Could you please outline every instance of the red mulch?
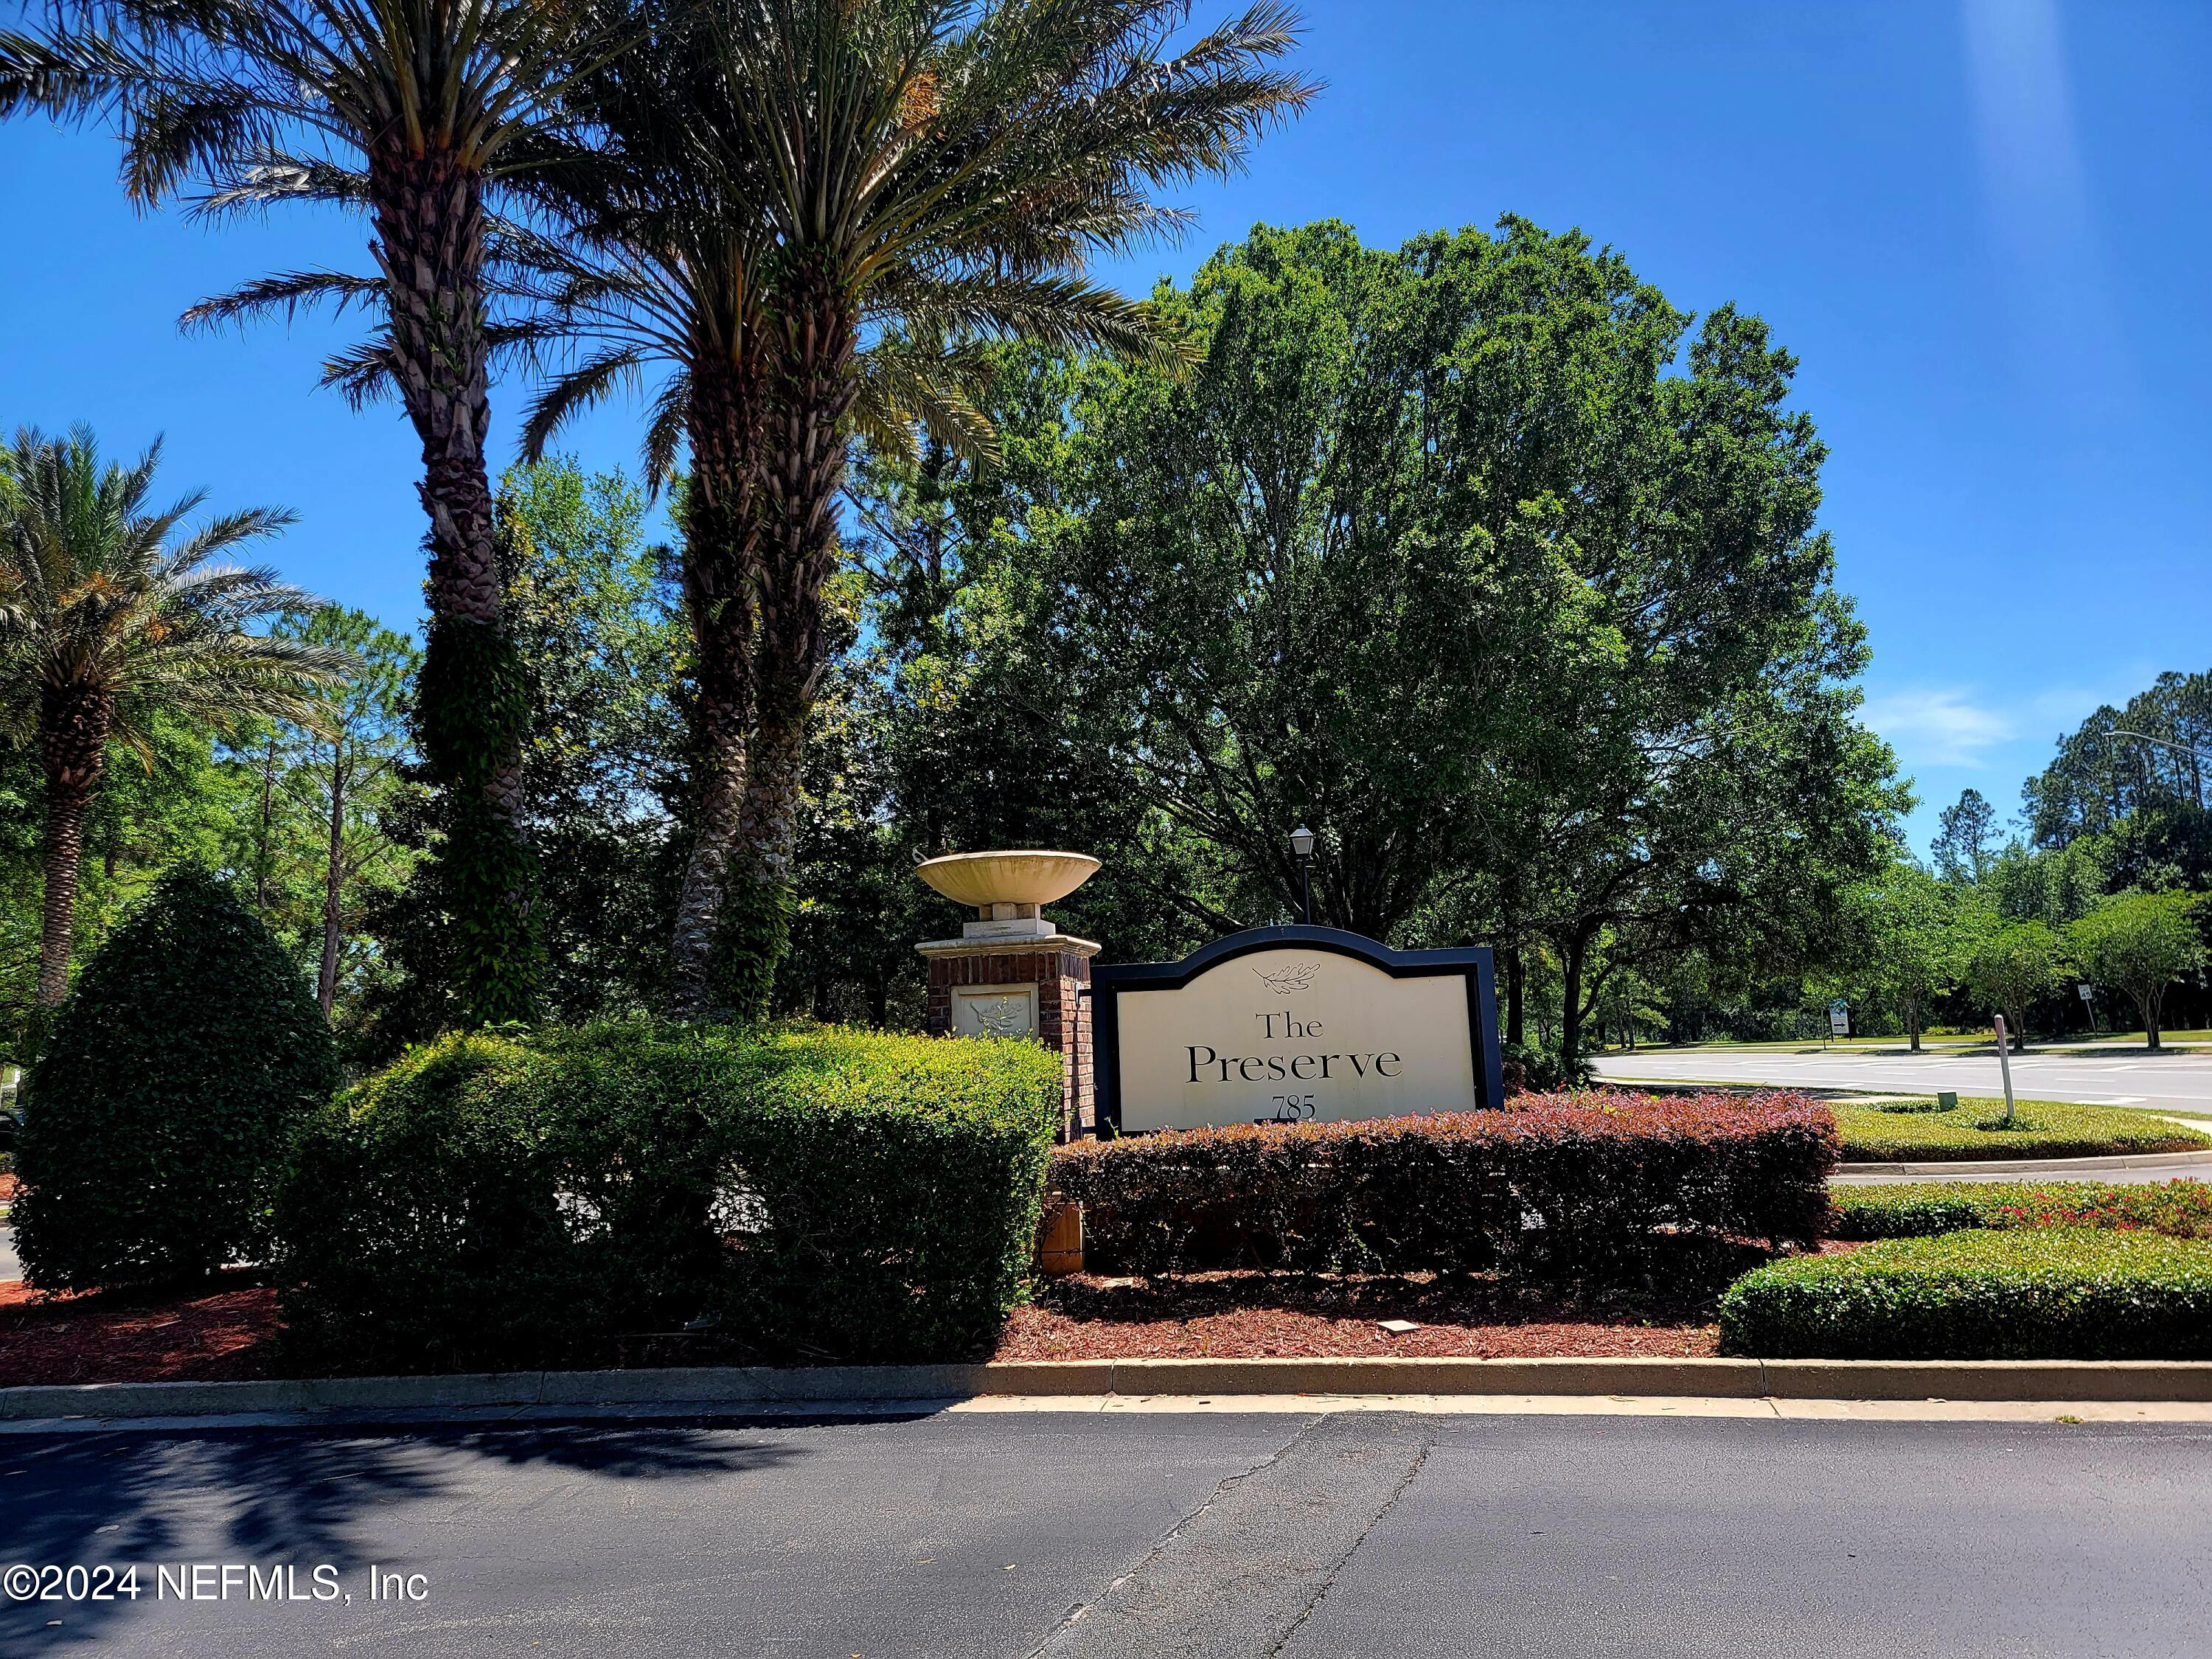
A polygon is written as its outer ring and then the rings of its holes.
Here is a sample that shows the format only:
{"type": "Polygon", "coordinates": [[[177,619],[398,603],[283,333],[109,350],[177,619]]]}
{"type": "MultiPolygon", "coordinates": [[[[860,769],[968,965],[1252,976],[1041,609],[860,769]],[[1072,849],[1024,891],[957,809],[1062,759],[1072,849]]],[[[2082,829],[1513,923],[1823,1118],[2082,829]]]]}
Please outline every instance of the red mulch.
{"type": "MultiPolygon", "coordinates": [[[[1747,1242],[1735,1247],[1686,1242],[1653,1273],[1660,1291],[1585,1294],[1484,1276],[1417,1275],[1376,1277],[1216,1273],[1155,1280],[1080,1275],[1044,1281],[1035,1304],[1015,1310],[993,1356],[1000,1361],[1131,1358],[1359,1357],[1680,1357],[1717,1352],[1717,1297],[1735,1276],[1768,1256],[1747,1242]],[[1421,1328],[1397,1335],[1379,1328],[1385,1319],[1409,1320],[1421,1328]]],[[[1823,1254],[1862,1247],[1830,1240],[1823,1254]]]]}
{"type": "Polygon", "coordinates": [[[1367,1357],[1686,1356],[1717,1352],[1712,1291],[1701,1285],[1686,1295],[1583,1298],[1570,1293],[1482,1278],[1411,1276],[1370,1278],[1217,1272],[1155,1282],[1080,1275],[1047,1282],[1035,1304],[1016,1310],[993,1357],[1004,1360],[1136,1358],[1367,1357]],[[1409,1320],[1421,1328],[1397,1335],[1379,1328],[1383,1319],[1409,1320]]]}
{"type": "Polygon", "coordinates": [[[275,1291],[241,1274],[227,1276],[191,1292],[110,1291],[40,1297],[21,1281],[0,1282],[0,1386],[120,1382],[245,1380],[270,1375],[270,1353],[278,1327],[275,1291]]]}

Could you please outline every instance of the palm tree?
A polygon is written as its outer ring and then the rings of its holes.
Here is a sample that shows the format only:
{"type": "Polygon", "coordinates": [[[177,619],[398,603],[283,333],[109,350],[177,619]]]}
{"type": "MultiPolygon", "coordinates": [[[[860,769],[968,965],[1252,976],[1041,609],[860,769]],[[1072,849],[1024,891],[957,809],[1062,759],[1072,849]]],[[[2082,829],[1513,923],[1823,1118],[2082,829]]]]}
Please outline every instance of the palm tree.
{"type": "Polygon", "coordinates": [[[590,143],[542,143],[526,190],[541,218],[568,234],[542,236],[510,224],[495,243],[495,265],[507,291],[530,307],[525,343],[537,350],[558,343],[571,361],[536,399],[524,426],[523,451],[535,459],[567,420],[651,370],[662,370],[643,444],[648,489],[659,491],[688,447],[690,464],[681,501],[682,586],[695,644],[690,723],[691,833],[672,941],[672,1012],[696,1018],[715,1001],[709,972],[728,849],[737,830],[750,719],[753,597],[758,533],[754,459],[763,429],[757,217],[696,135],[715,117],[720,82],[702,60],[699,15],[689,0],[642,1],[630,13],[636,44],[571,86],[571,108],[589,112],[590,143]]]}
{"type": "Polygon", "coordinates": [[[290,512],[261,507],[222,515],[180,537],[181,523],[204,499],[194,493],[163,513],[146,510],[161,448],[158,442],[134,464],[101,468],[92,434],[82,427],[59,441],[21,428],[0,461],[0,720],[14,739],[36,742],[45,778],[44,908],[38,1001],[54,1006],[67,992],[84,817],[102,784],[110,744],[120,744],[150,762],[152,723],[164,714],[231,732],[259,717],[313,722],[315,689],[343,679],[354,659],[347,653],[247,629],[264,619],[303,612],[315,602],[266,569],[210,563],[216,554],[280,531],[294,520],[290,512]]]}
{"type": "MultiPolygon", "coordinates": [[[[494,245],[503,290],[525,306],[517,329],[531,348],[565,347],[569,365],[546,384],[524,425],[524,453],[537,459],[565,422],[619,388],[658,374],[643,447],[647,487],[658,489],[687,448],[690,464],[683,500],[684,589],[696,647],[691,723],[692,826],[672,944],[672,1012],[697,1018],[725,1000],[713,974],[726,867],[745,793],[760,527],[758,465],[764,437],[762,285],[769,253],[757,181],[730,169],[731,156],[703,137],[727,125],[733,88],[718,69],[708,15],[690,0],[640,6],[638,46],[576,83],[570,98],[588,123],[594,142],[556,158],[548,146],[527,186],[532,203],[567,234],[556,239],[507,228],[494,245]]],[[[863,355],[854,421],[879,444],[909,441],[915,421],[966,453],[988,452],[989,428],[966,394],[982,368],[978,354],[901,334],[878,339],[863,355]]]]}
{"type": "Polygon", "coordinates": [[[325,365],[325,380],[359,397],[395,389],[417,436],[422,457],[430,623],[419,703],[426,757],[447,794],[447,857],[459,897],[460,1006],[478,1018],[526,1012],[534,974],[528,852],[518,828],[526,696],[502,618],[487,463],[489,358],[499,338],[483,280],[488,200],[539,136],[561,130],[561,89],[615,49],[611,0],[58,0],[58,30],[45,37],[0,33],[0,115],[34,107],[64,118],[104,112],[121,125],[126,188],[136,203],[157,205],[199,179],[204,213],[258,212],[280,201],[334,204],[368,214],[377,273],[282,272],[193,309],[187,319],[210,325],[321,301],[367,305],[378,323],[370,343],[325,365]]]}
{"type": "Polygon", "coordinates": [[[763,534],[755,670],[756,725],[726,930],[747,942],[751,962],[738,972],[741,1006],[764,1006],[785,936],[806,720],[826,662],[823,588],[840,555],[836,519],[871,319],[913,319],[921,332],[1022,337],[1062,347],[1170,352],[1154,315],[1085,276],[1088,258],[1181,226],[1182,216],[1151,200],[1155,187],[1237,167],[1265,128],[1304,109],[1318,86],[1273,66],[1296,41],[1296,15],[1269,0],[1170,52],[1190,12],[1189,0],[757,0],[714,10],[721,70],[733,91],[729,120],[711,133],[729,176],[748,182],[771,247],[763,295],[767,423],[761,470],[763,534]]]}

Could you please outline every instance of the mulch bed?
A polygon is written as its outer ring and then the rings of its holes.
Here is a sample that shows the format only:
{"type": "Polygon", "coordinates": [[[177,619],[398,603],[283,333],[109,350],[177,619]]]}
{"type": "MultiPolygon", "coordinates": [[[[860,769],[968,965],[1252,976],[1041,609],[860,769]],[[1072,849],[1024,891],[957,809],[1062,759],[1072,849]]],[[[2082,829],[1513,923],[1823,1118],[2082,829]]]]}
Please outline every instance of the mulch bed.
{"type": "Polygon", "coordinates": [[[1767,1259],[1767,1252],[1747,1241],[1734,1244],[1683,1239],[1653,1265],[1650,1288],[1586,1292],[1483,1274],[1370,1276],[1224,1272],[1151,1280],[1083,1274],[1044,1281],[1035,1303],[1016,1310],[993,1356],[1001,1361],[1135,1358],[1368,1357],[1683,1357],[1717,1352],[1717,1304],[1721,1292],[1739,1273],[1767,1259]],[[1401,1334],[1381,1328],[1383,1320],[1411,1322],[1419,1328],[1401,1334]]]}
{"type": "MultiPolygon", "coordinates": [[[[1128,1358],[1359,1357],[1680,1357],[1717,1352],[1713,1307],[1722,1287],[1765,1253],[1729,1250],[1673,1264],[1653,1277],[1661,1291],[1592,1296],[1480,1276],[1349,1276],[1223,1272],[1152,1280],[1085,1275],[1045,1281],[1035,1303],[1015,1310],[992,1357],[1004,1361],[1128,1358]],[[1382,1319],[1410,1320],[1420,1328],[1399,1335],[1381,1329],[1382,1319]]],[[[19,1281],[0,1284],[0,1387],[80,1382],[246,1380],[286,1374],[278,1361],[276,1291],[242,1269],[185,1292],[122,1291],[40,1297],[19,1281]]],[[[667,1355],[630,1355],[632,1363],[675,1363],[667,1355]]],[[[1861,1248],[1831,1241],[1823,1251],[1861,1248]]]]}
{"type": "MultiPolygon", "coordinates": [[[[1001,1360],[1164,1358],[1348,1357],[1695,1357],[1717,1353],[1717,1303],[1735,1276],[1769,1258],[1764,1249],[1685,1242],[1672,1258],[1655,1265],[1653,1291],[1588,1294],[1481,1275],[1341,1276],[1218,1272],[1152,1280],[1083,1274],[1044,1281],[1035,1303],[1015,1310],[992,1358],[1001,1360]],[[1420,1328],[1402,1334],[1382,1329],[1382,1320],[1410,1321],[1420,1328]]],[[[1821,1254],[1863,1248],[1856,1243],[1826,1241],[1821,1254]]]]}
{"type": "Polygon", "coordinates": [[[1440,1284],[1404,1279],[1292,1279],[1258,1274],[1219,1273],[1194,1276],[1158,1286],[1083,1275],[1054,1282],[1035,1304],[1016,1310],[993,1357],[1002,1361],[1113,1358],[1692,1356],[1717,1352],[1717,1328],[1708,1316],[1666,1309],[1640,1319],[1477,1280],[1440,1284]],[[1378,1321],[1408,1320],[1420,1328],[1401,1334],[1383,1331],[1378,1321]]]}
{"type": "Polygon", "coordinates": [[[89,1382],[246,1380],[276,1374],[270,1357],[279,1328],[275,1290],[235,1273],[187,1292],[118,1291],[40,1297],[19,1280],[0,1283],[0,1387],[89,1382]]]}

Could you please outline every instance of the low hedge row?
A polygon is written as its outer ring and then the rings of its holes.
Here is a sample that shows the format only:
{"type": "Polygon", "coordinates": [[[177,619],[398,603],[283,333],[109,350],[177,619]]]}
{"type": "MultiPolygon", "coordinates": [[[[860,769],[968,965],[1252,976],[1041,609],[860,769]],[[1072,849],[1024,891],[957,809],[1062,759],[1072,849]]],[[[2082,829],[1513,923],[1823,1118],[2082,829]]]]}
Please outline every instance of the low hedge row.
{"type": "Polygon", "coordinates": [[[1101,1270],[1152,1273],[1233,1267],[1382,1271],[1492,1269],[1601,1279],[1642,1272],[1662,1230],[1793,1240],[1817,1238],[1827,1217],[1826,1177],[1838,1156],[1832,1119],[1818,1102],[1789,1094],[1655,1099],[1618,1093],[1522,1097],[1505,1110],[1356,1122],[1234,1126],[1062,1147],[1051,1162],[1052,1192],[1085,1205],[1086,1257],[1101,1270]]]}
{"type": "Polygon", "coordinates": [[[1833,1102],[1844,1158],[1849,1161],[1901,1162],[2037,1157],[2107,1156],[2212,1148],[2212,1139],[2147,1111],[2037,1101],[2018,1102],[2014,1126],[2004,1128],[2002,1102],[1968,1097],[1950,1110],[1894,1111],[1879,1104],[1833,1102]]]}
{"type": "Polygon", "coordinates": [[[621,1334],[706,1328],[719,1353],[741,1358],[890,1361],[956,1358],[988,1344],[1023,1289],[1059,1101],[1059,1062],[1034,1044],[933,1040],[832,1028],[708,1032],[631,1022],[531,1036],[447,1037],[339,1097],[301,1138],[276,1207],[289,1338],[312,1363],[335,1369],[446,1370],[609,1363],[621,1334]]]}
{"type": "Polygon", "coordinates": [[[1972,1231],[1876,1243],[1844,1255],[1795,1258],[1754,1269],[1729,1287],[1719,1307],[1722,1343],[1727,1352],[1765,1357],[1864,1358],[2212,1358],[2212,1246],[2146,1233],[2071,1228],[2045,1228],[2014,1231],[1972,1231]]]}
{"type": "Polygon", "coordinates": [[[2179,1237],[2212,1238],[2212,1185],[2190,1179],[2156,1183],[2115,1184],[2065,1181],[2043,1183],[1957,1182],[1910,1183],[1841,1188],[1834,1195],[1836,1215],[1830,1236],[1847,1241],[1923,1237],[1970,1228],[2009,1229],[2058,1226],[2153,1231],[2179,1237]]]}

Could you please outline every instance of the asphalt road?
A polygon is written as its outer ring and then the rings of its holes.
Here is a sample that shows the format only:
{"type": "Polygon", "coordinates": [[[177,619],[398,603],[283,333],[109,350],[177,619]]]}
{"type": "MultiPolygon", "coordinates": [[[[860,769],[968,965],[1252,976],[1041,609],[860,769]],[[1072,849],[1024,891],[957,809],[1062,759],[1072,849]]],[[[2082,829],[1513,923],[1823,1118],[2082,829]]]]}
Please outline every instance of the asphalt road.
{"type": "Polygon", "coordinates": [[[0,1563],[141,1563],[139,1600],[0,1607],[0,1652],[158,1655],[848,1656],[1387,1659],[1398,1656],[1559,1656],[1561,1659],[1732,1659],[1735,1656],[2202,1656],[2211,1624],[2211,1430],[2191,1425],[1831,1422],[1404,1415],[953,1413],[805,1425],[334,1435],[293,1429],[0,1438],[0,1563]],[[229,1601],[155,1599],[154,1563],[236,1564],[229,1601]],[[245,1568],[289,1562],[309,1599],[320,1562],[350,1600],[246,1601],[245,1568]],[[369,1564],[414,1580],[420,1599],[368,1601],[369,1564]]]}
{"type": "MultiPolygon", "coordinates": [[[[1741,1082],[1886,1092],[1931,1093],[1940,1090],[1992,1097],[2002,1093],[1998,1063],[1993,1048],[1963,1055],[1826,1052],[1814,1047],[1800,1050],[1659,1050],[1607,1055],[1594,1062],[1594,1070],[1606,1080],[1741,1082]]],[[[2090,1054],[2027,1053],[2012,1057],[2014,1087],[2018,1098],[2143,1107],[2212,1116],[2212,1054],[2115,1049],[2090,1054]]]]}

